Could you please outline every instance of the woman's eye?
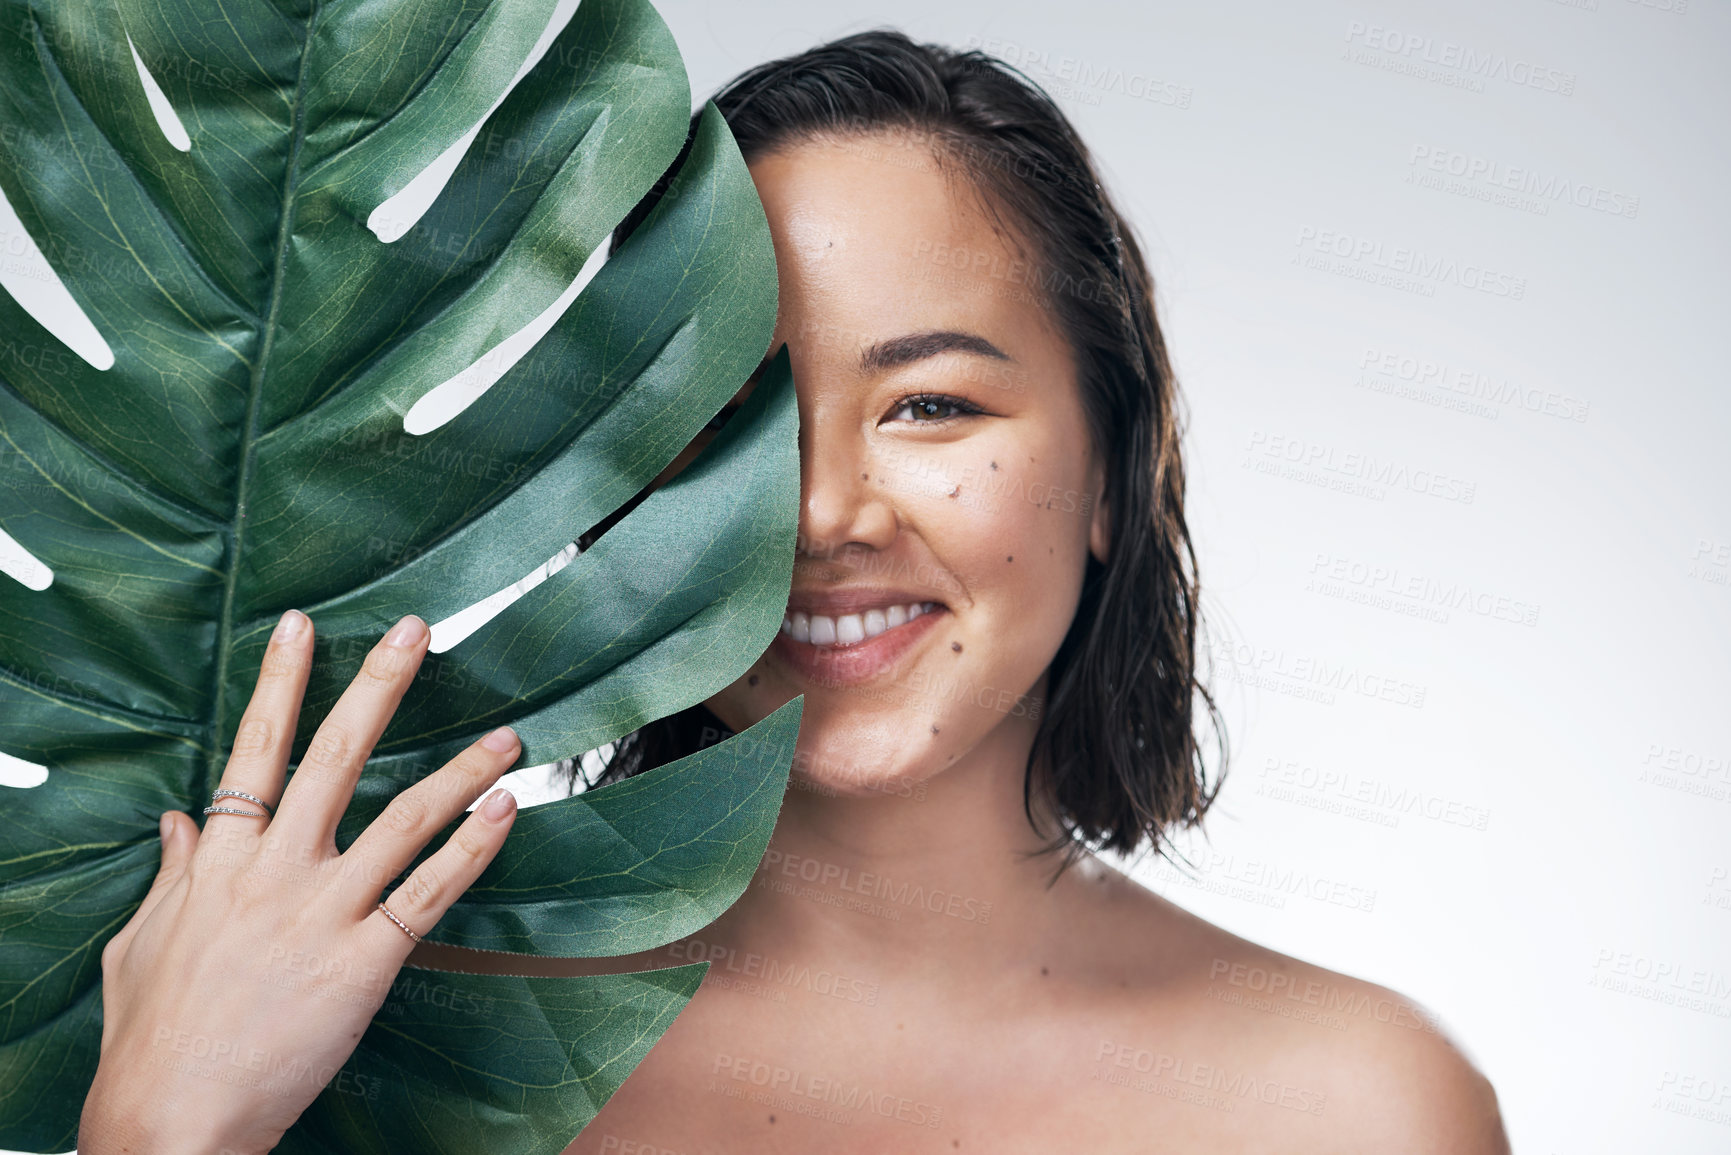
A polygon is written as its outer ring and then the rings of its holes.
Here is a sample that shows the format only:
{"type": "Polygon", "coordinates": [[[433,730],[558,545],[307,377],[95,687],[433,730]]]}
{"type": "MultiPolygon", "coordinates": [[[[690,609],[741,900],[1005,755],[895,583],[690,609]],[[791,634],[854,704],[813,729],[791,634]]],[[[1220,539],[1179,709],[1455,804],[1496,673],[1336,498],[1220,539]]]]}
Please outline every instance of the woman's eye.
{"type": "Polygon", "coordinates": [[[923,394],[903,399],[888,417],[889,421],[903,420],[919,423],[939,423],[961,416],[980,413],[980,408],[961,398],[942,395],[923,394]]]}

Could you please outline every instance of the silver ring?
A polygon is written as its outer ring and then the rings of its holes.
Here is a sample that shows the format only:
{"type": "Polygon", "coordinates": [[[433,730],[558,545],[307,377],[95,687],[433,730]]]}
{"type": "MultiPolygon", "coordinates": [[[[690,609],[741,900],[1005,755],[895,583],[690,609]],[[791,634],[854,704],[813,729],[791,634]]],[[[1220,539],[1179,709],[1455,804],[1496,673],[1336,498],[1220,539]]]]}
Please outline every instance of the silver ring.
{"type": "Polygon", "coordinates": [[[272,807],[261,798],[245,792],[225,788],[215,790],[212,795],[212,804],[222,797],[233,797],[254,803],[264,809],[267,816],[272,816],[274,812],[272,807]]]}
{"type": "Polygon", "coordinates": [[[416,943],[422,943],[422,936],[415,932],[389,909],[382,900],[377,906],[394,924],[416,943]]]}
{"type": "Polygon", "coordinates": [[[219,814],[226,814],[269,819],[270,815],[248,810],[234,808],[214,806],[208,806],[201,811],[206,815],[219,814]]]}

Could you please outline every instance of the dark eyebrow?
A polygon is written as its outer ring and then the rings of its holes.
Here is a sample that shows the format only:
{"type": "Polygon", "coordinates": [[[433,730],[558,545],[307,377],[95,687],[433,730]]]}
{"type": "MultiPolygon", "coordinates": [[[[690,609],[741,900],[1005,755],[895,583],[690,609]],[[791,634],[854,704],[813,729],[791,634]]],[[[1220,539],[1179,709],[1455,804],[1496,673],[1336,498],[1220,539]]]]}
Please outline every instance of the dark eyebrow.
{"type": "Polygon", "coordinates": [[[905,335],[876,342],[862,353],[862,369],[867,372],[879,372],[909,364],[947,352],[961,352],[1005,361],[1013,359],[988,340],[973,334],[956,331],[942,330],[905,335]]]}

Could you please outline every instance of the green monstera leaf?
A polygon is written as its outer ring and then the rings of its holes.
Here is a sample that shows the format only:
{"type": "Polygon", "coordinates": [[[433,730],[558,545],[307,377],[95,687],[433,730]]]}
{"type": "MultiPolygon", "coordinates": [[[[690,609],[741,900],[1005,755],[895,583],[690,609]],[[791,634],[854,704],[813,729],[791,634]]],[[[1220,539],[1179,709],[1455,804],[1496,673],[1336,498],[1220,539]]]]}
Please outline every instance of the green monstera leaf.
{"type": "MultiPolygon", "coordinates": [[[[343,846],[399,791],[497,723],[518,728],[529,765],[575,755],[715,693],[771,641],[786,603],[798,501],[797,419],[785,354],[768,364],[749,400],[687,469],[632,504],[760,365],[774,324],[775,272],[767,225],[738,151],[712,106],[687,140],[690,91],[669,30],[641,0],[0,0],[0,221],[7,259],[39,252],[58,279],[0,274],[0,534],[0,729],[0,1148],[68,1149],[100,1041],[100,949],[134,912],[157,866],[156,815],[203,806],[220,773],[272,624],[286,607],[308,610],[321,639],[301,742],[387,624],[411,611],[436,624],[434,653],[370,763],[338,838],[343,846]],[[476,629],[462,612],[522,579],[581,537],[589,547],[476,629]],[[666,173],[666,191],[623,247],[605,255],[610,231],[666,173]]],[[[405,970],[359,1048],[283,1144],[291,1152],[556,1152],[587,1122],[687,1002],[700,967],[587,978],[510,978],[405,970]]],[[[784,792],[800,706],[794,702],[734,739],[631,780],[523,812],[501,856],[431,937],[452,944],[538,954],[605,956],[645,950],[701,928],[740,895],[763,852],[784,792]]]]}

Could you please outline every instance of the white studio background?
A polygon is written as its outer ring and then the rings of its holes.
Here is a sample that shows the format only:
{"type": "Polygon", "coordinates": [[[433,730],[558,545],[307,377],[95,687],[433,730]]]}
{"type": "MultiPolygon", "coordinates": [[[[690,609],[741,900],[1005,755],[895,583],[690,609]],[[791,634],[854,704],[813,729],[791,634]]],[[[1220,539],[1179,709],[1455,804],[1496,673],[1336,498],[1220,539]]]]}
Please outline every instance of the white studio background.
{"type": "Polygon", "coordinates": [[[1395,988],[1429,1005],[1497,1085],[1516,1151],[1554,1155],[1731,1150],[1731,402],[1711,343],[1727,317],[1725,197],[1731,170],[1722,135],[1731,103],[1731,4],[1724,0],[1146,0],[1142,2],[661,0],[701,99],[746,66],[879,25],[1007,57],[1049,88],[1081,130],[1147,247],[1188,408],[1192,511],[1235,767],[1185,871],[1142,860],[1137,877],[1203,916],[1278,950],[1395,988]]]}

